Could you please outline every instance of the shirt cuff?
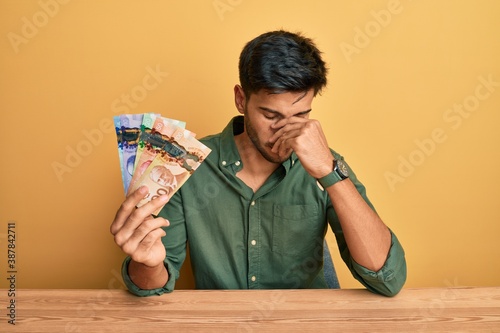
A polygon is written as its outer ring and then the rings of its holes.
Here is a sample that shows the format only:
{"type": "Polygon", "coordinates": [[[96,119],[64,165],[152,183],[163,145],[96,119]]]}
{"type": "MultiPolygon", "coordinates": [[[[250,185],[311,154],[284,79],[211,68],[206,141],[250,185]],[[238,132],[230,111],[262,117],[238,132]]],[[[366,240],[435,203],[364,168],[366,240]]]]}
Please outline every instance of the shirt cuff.
{"type": "Polygon", "coordinates": [[[155,289],[142,289],[135,285],[131,279],[128,273],[128,266],[131,260],[131,258],[127,256],[123,262],[121,271],[123,280],[126,286],[130,292],[137,296],[146,297],[144,296],[163,295],[161,294],[172,292],[174,289],[176,279],[176,275],[169,272],[174,272],[176,271],[166,259],[164,262],[165,267],[169,273],[169,274],[169,278],[167,282],[163,287],[155,289]]]}
{"type": "Polygon", "coordinates": [[[352,260],[352,266],[357,276],[355,276],[367,289],[373,292],[387,296],[394,296],[401,290],[406,280],[407,270],[405,257],[403,249],[395,234],[391,231],[391,246],[386,261],[381,269],[375,272],[364,267],[352,260]]]}

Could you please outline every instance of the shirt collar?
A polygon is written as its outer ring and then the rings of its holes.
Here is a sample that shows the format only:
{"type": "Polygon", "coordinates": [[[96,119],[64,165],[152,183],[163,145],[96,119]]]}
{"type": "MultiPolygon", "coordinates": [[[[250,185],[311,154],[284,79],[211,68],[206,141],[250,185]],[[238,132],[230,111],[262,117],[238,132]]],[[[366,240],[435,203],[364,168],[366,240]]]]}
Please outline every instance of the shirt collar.
{"type": "MultiPolygon", "coordinates": [[[[241,163],[241,159],[234,139],[234,136],[243,132],[244,130],[244,116],[236,116],[230,120],[230,121],[221,133],[220,148],[219,167],[226,167],[235,163],[239,165],[241,163]]],[[[287,172],[294,166],[298,159],[297,155],[293,151],[291,156],[281,164],[287,172]]]]}
{"type": "Polygon", "coordinates": [[[234,138],[235,135],[241,133],[243,130],[243,116],[236,116],[230,120],[230,121],[224,129],[221,134],[220,145],[219,166],[224,167],[228,166],[237,162],[241,163],[240,157],[234,138]]]}

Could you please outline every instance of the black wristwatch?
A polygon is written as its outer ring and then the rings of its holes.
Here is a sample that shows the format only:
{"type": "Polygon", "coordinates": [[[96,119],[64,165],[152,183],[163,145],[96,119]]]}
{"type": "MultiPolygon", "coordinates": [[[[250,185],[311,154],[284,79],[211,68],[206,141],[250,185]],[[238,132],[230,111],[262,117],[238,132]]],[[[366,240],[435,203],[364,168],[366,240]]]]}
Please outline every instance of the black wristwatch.
{"type": "Polygon", "coordinates": [[[333,171],[325,176],[319,179],[318,180],[318,181],[324,189],[325,189],[333,185],[338,182],[343,180],[349,177],[349,171],[347,165],[342,161],[344,160],[335,160],[334,158],[333,167],[333,171]]]}

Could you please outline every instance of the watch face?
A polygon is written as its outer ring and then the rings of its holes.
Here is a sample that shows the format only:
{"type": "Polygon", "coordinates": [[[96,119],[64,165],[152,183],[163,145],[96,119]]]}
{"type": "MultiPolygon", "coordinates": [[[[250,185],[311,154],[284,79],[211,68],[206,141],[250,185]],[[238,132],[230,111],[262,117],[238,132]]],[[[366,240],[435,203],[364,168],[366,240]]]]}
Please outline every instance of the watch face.
{"type": "Polygon", "coordinates": [[[337,168],[339,173],[345,178],[347,178],[349,176],[349,172],[346,164],[341,160],[337,160],[337,168]]]}

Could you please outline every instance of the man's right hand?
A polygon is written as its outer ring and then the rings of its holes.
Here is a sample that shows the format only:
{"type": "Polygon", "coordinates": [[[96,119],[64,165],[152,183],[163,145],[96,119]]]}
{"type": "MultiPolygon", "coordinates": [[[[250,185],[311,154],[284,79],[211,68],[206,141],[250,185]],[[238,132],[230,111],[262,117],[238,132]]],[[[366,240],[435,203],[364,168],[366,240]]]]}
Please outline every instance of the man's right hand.
{"type": "Polygon", "coordinates": [[[131,257],[132,261],[146,266],[150,268],[156,267],[163,264],[166,254],[165,248],[161,240],[166,234],[162,227],[168,226],[169,222],[165,219],[160,217],[154,218],[151,213],[163,205],[168,201],[168,196],[164,195],[157,198],[138,208],[135,207],[148,192],[146,187],[141,187],[126,198],[117,212],[115,218],[110,227],[110,231],[114,236],[114,240],[124,253],[131,257]]]}

